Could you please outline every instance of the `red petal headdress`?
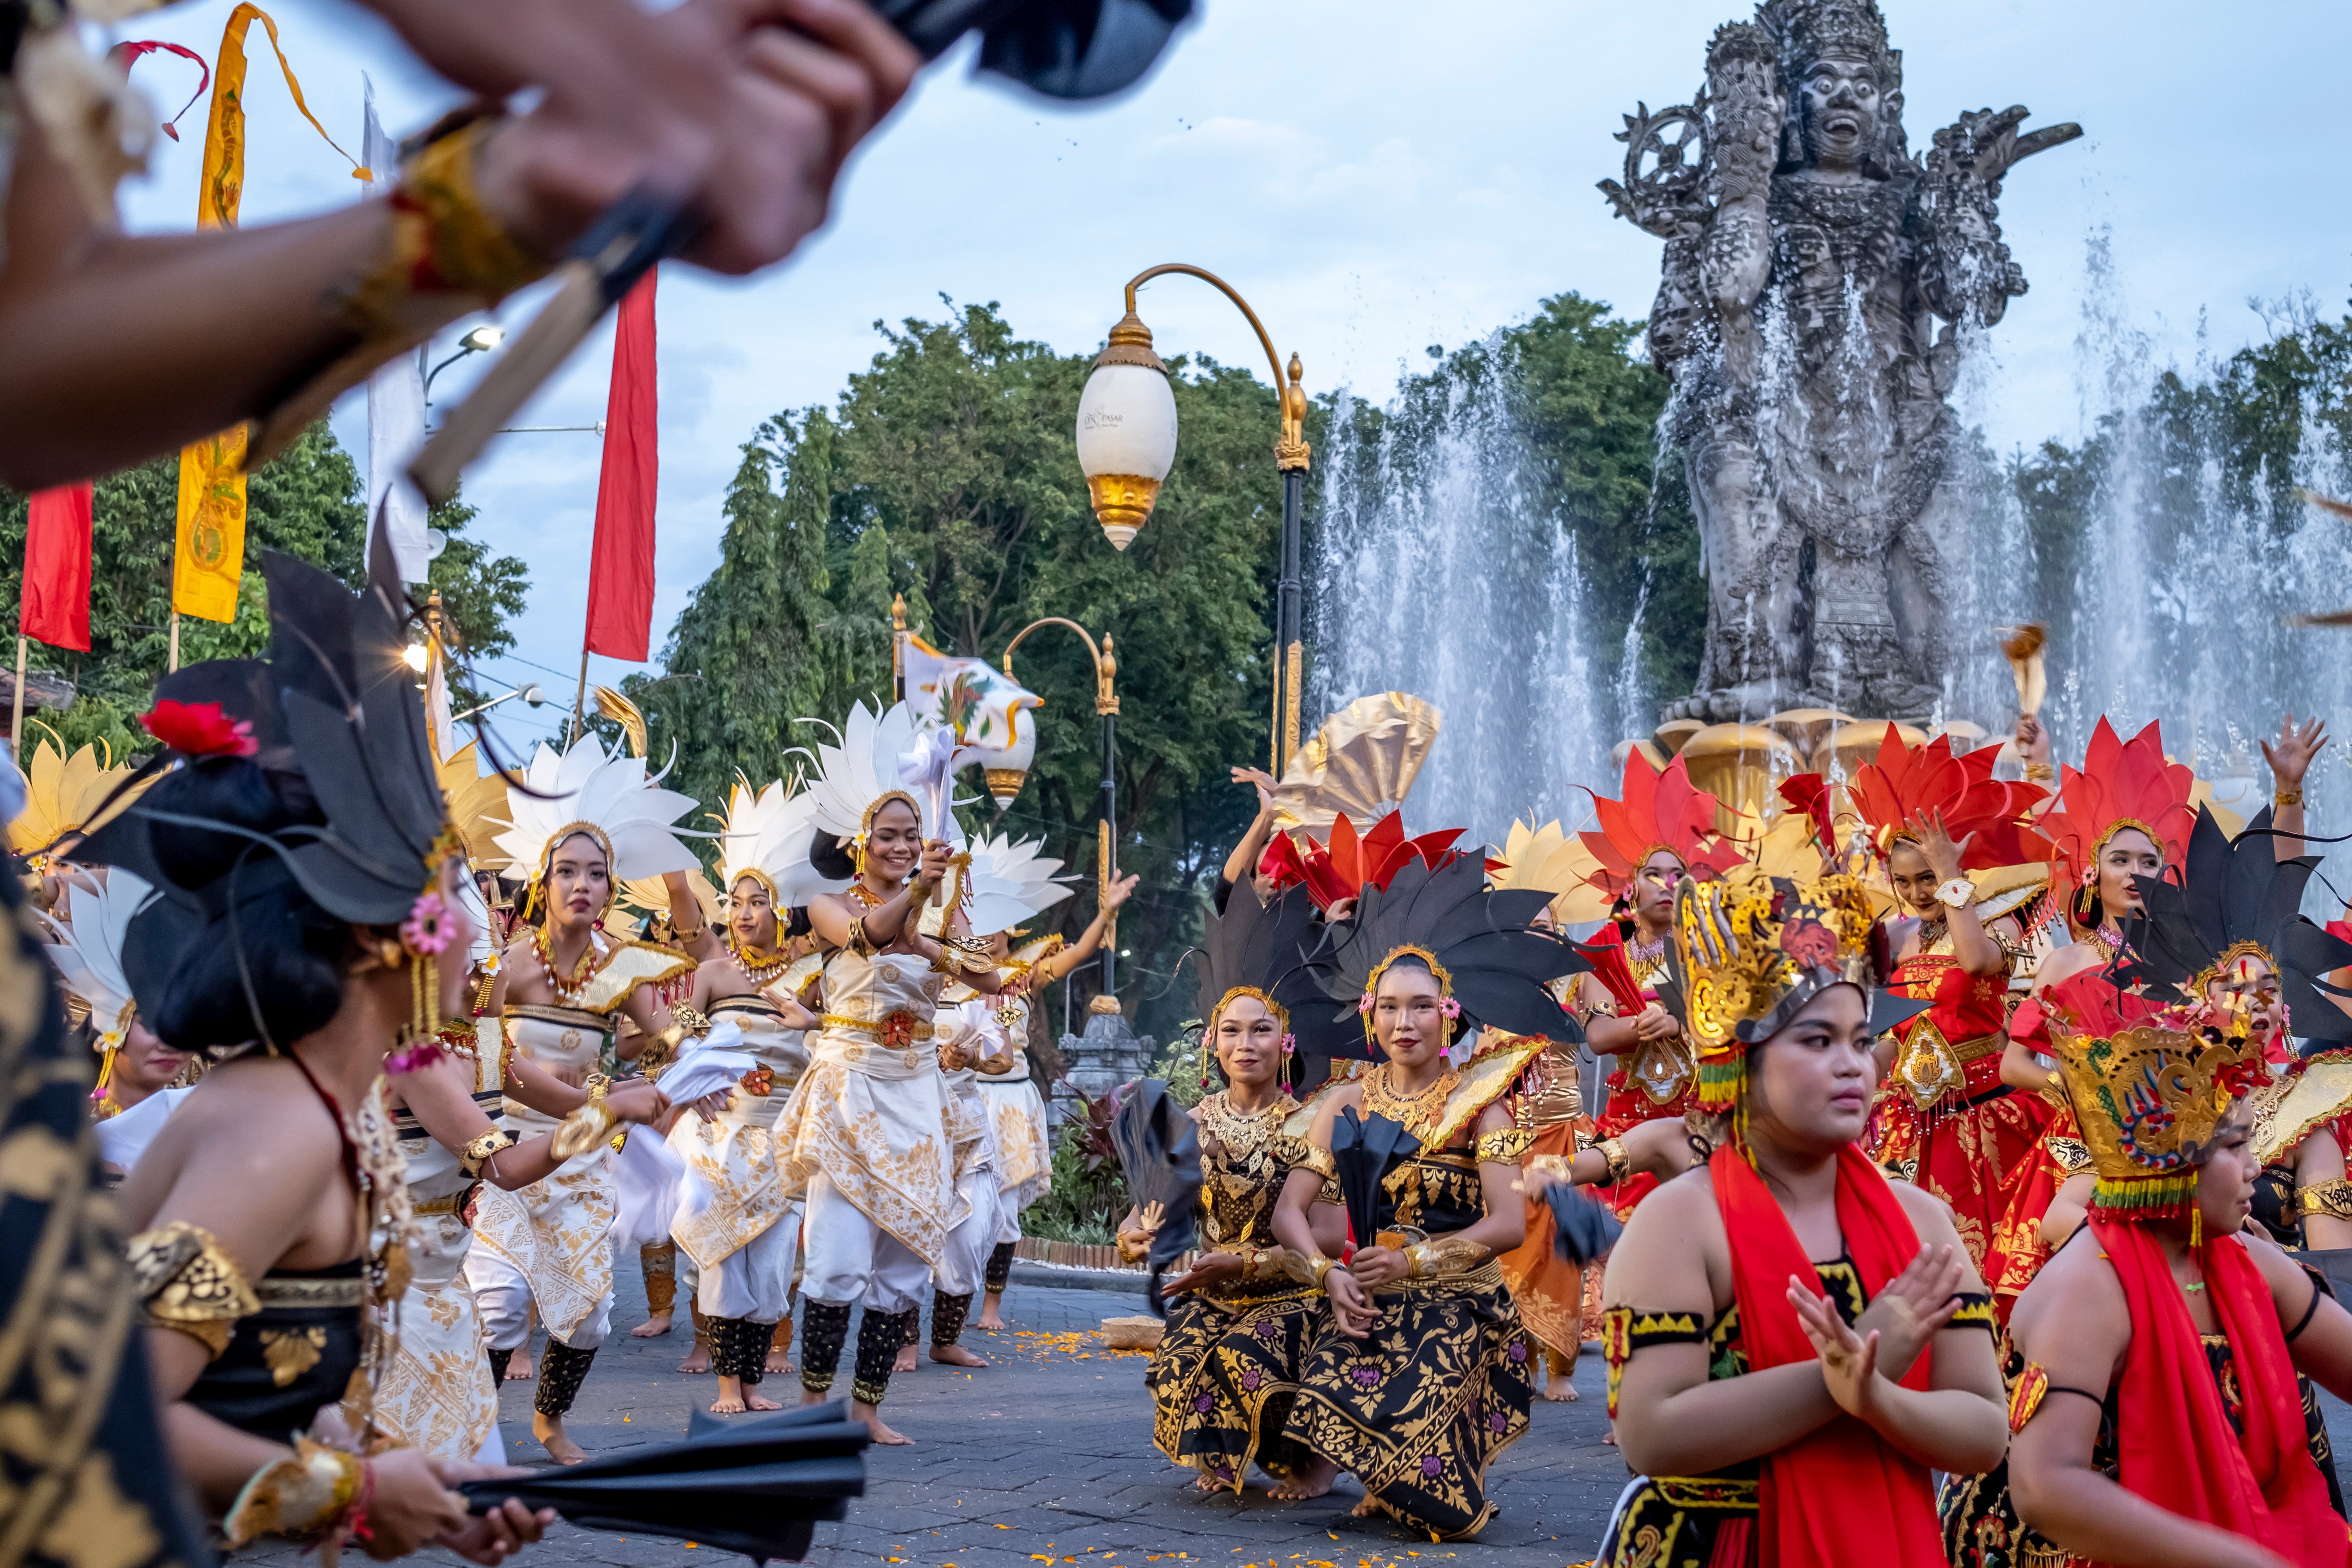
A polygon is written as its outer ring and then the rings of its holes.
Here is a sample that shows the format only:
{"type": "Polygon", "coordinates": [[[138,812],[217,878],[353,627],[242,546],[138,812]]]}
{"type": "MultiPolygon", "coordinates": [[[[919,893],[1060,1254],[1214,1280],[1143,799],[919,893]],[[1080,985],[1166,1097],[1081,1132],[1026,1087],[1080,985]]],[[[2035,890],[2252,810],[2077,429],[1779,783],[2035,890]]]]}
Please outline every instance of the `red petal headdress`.
{"type": "Polygon", "coordinates": [[[2195,816],[2189,795],[2196,781],[2189,766],[2165,761],[2159,724],[2152,721],[2127,742],[2120,740],[2105,718],[2099,719],[2081,769],[2063,766],[2058,804],[2039,821],[2039,830],[2051,842],[2053,859],[2066,871],[2070,889],[2080,886],[2104,844],[2118,828],[2138,826],[2157,843],[2168,867],[2179,871],[2195,816]]]}
{"type": "Polygon", "coordinates": [[[1908,823],[1930,811],[1940,812],[1946,829],[1956,843],[1973,835],[1962,855],[1963,868],[1977,869],[2047,860],[2053,853],[2050,842],[2025,822],[2049,793],[2036,784],[1996,781],[1990,776],[1999,751],[1990,746],[1956,757],[1951,752],[1949,737],[1939,735],[1918,749],[1907,746],[1891,723],[1874,762],[1859,768],[1849,794],[1882,860],[1908,823]]]}
{"type": "Polygon", "coordinates": [[[1676,757],[1661,774],[1638,747],[1628,754],[1619,799],[1595,795],[1597,827],[1580,832],[1579,838],[1600,864],[1586,879],[1614,901],[1630,891],[1635,871],[1656,849],[1664,848],[1677,857],[1691,874],[1705,880],[1746,861],[1740,847],[1717,836],[1717,798],[1693,786],[1683,758],[1676,757]]]}
{"type": "Polygon", "coordinates": [[[1383,887],[1405,866],[1420,859],[1434,870],[1447,865],[1462,852],[1451,847],[1463,829],[1438,830],[1412,838],[1404,837],[1401,813],[1391,812],[1360,837],[1346,814],[1335,816],[1327,844],[1318,844],[1301,835],[1277,835],[1261,859],[1260,871],[1273,877],[1278,888],[1303,882],[1316,905],[1327,912],[1339,903],[1357,899],[1366,886],[1383,887]]]}

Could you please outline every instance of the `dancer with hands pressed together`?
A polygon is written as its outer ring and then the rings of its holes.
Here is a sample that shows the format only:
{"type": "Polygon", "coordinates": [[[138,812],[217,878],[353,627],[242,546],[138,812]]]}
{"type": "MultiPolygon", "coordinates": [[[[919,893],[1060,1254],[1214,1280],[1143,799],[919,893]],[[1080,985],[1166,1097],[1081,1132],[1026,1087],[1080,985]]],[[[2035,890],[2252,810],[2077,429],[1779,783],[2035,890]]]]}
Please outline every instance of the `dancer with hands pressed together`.
{"type": "Polygon", "coordinates": [[[1684,1568],[1747,1561],[1933,1568],[1944,1562],[1930,1471],[1977,1473],[1998,1464],[2005,1447],[1990,1301],[1941,1201],[1885,1175],[1856,1148],[1872,1098],[1874,1038],[1921,1005],[1887,995],[1871,967],[1870,901],[1851,877],[1799,882],[1745,867],[1711,884],[1685,883],[1677,899],[1674,943],[1700,1055],[1702,1108],[1728,1126],[1706,1169],[1667,1182],[1637,1209],[1612,1254],[1605,1287],[1604,1340],[1616,1436],[1638,1478],[1612,1519],[1598,1561],[1684,1568]]]}

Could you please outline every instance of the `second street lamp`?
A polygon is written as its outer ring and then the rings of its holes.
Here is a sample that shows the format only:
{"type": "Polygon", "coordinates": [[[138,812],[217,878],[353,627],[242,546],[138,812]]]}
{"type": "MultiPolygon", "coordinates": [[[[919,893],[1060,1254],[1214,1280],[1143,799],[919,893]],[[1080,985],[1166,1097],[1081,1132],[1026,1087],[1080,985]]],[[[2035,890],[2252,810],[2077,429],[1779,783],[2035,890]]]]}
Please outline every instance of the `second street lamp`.
{"type": "MultiPolygon", "coordinates": [[[[1096,710],[1100,719],[1101,816],[1098,823],[1097,859],[1098,900],[1117,877],[1117,795],[1115,774],[1116,720],[1120,707],[1115,690],[1116,661],[1112,637],[1106,633],[1099,645],[1082,626],[1064,617],[1044,617],[1023,628],[1008,644],[1001,662],[1007,678],[1013,676],[1012,653],[1030,633],[1048,625],[1069,628],[1085,643],[1096,674],[1096,710]]],[[[1117,935],[1115,912],[1107,920],[1100,952],[1100,990],[1089,1007],[1090,1013],[1109,1014],[1120,1012],[1115,991],[1117,935]]],[[[1000,794],[996,775],[992,772],[989,784],[1002,809],[1019,787],[1019,780],[1011,780],[1011,788],[1000,794]]]]}
{"type": "Polygon", "coordinates": [[[1198,278],[1222,291],[1248,320],[1267,356],[1280,401],[1281,423],[1275,451],[1284,489],[1273,681],[1272,773],[1279,781],[1298,746],[1303,658],[1301,639],[1301,520],[1304,485],[1312,455],[1303,434],[1307,400],[1301,385],[1302,364],[1294,352],[1286,369],[1257,314],[1230,285],[1203,268],[1175,262],[1147,268],[1125,285],[1126,313],[1114,327],[1081,395],[1076,437],[1077,453],[1098,521],[1113,545],[1125,552],[1148,520],[1176,454],[1178,414],[1164,364],[1153,350],[1151,334],[1137,314],[1137,290],[1146,281],[1170,272],[1198,278]]]}

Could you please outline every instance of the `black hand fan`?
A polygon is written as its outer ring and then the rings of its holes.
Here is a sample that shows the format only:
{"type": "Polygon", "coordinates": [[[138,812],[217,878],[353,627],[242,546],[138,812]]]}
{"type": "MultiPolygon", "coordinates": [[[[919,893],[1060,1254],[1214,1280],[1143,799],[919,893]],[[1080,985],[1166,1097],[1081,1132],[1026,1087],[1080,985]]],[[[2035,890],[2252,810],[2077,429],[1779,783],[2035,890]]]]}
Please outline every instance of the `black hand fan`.
{"type": "Polygon", "coordinates": [[[1559,1256],[1580,1268],[1604,1256],[1622,1233],[1622,1225],[1605,1205],[1567,1184],[1554,1184],[1543,1194],[1556,1223],[1555,1247],[1559,1256]]]}
{"type": "Polygon", "coordinates": [[[1195,1242],[1195,1208],[1202,1183],[1196,1126],[1158,1079],[1140,1080],[1114,1115],[1110,1135],[1138,1209],[1157,1204],[1163,1212],[1149,1254],[1148,1301],[1153,1313],[1165,1316],[1160,1284],[1162,1272],[1195,1242]]]}
{"type": "Polygon", "coordinates": [[[674,1538],[741,1552],[759,1563],[807,1556],[815,1521],[845,1519],[846,1499],[864,1495],[864,1450],[873,1439],[865,1423],[849,1420],[844,1401],[725,1424],[694,1412],[685,1440],[628,1450],[575,1466],[549,1468],[527,1476],[462,1482],[457,1488],[474,1511],[485,1511],[513,1497],[533,1509],[551,1508],[580,1528],[674,1538]]]}
{"type": "Polygon", "coordinates": [[[978,68],[1012,79],[1046,96],[1082,100],[1115,92],[1135,82],[1158,58],[1174,29],[1191,15],[1193,0],[880,0],[876,8],[928,59],[938,58],[969,30],[982,34],[978,68]]]}
{"type": "Polygon", "coordinates": [[[1345,1107],[1333,1125],[1331,1152],[1337,1178],[1348,1212],[1354,1245],[1360,1248],[1374,1245],[1379,1230],[1377,1216],[1381,1185],[1393,1153],[1402,1146],[1408,1154],[1419,1146],[1398,1122],[1378,1114],[1360,1119],[1355,1107],[1345,1107]]]}

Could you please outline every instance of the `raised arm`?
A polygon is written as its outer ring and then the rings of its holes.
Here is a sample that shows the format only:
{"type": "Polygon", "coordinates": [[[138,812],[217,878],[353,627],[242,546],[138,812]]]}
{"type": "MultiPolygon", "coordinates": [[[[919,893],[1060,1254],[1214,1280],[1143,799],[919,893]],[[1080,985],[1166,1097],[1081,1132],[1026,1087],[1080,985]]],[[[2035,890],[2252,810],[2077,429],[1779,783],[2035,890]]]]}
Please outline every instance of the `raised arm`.
{"type": "Polygon", "coordinates": [[[1097,955],[1115,913],[1130,898],[1139,880],[1139,875],[1132,874],[1113,881],[1107,889],[1097,914],[1076,942],[1051,954],[1033,967],[1034,983],[1039,986],[1058,981],[1097,955]]]}

